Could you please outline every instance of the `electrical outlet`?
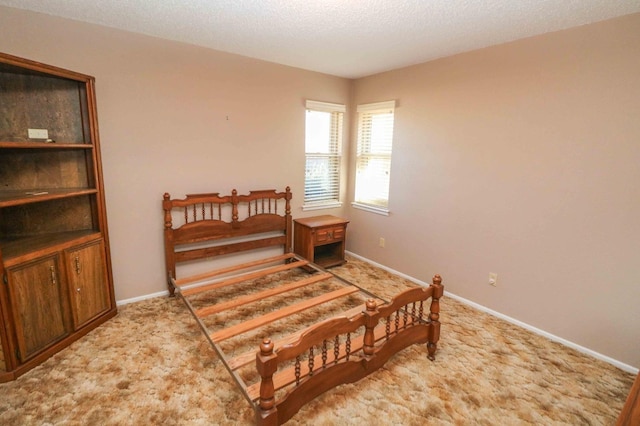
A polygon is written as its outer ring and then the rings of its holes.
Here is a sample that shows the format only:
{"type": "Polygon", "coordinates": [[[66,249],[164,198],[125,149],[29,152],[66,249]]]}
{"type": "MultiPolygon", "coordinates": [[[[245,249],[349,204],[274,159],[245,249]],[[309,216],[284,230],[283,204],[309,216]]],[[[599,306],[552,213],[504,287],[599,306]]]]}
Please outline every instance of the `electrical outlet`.
{"type": "Polygon", "coordinates": [[[47,139],[49,138],[47,129],[33,129],[29,128],[28,131],[28,137],[31,139],[47,139]]]}
{"type": "Polygon", "coordinates": [[[381,237],[379,239],[379,247],[384,248],[385,246],[385,238],[381,237]]]}
{"type": "Polygon", "coordinates": [[[489,284],[495,287],[497,286],[497,280],[498,274],[496,273],[490,273],[489,276],[489,284]]]}

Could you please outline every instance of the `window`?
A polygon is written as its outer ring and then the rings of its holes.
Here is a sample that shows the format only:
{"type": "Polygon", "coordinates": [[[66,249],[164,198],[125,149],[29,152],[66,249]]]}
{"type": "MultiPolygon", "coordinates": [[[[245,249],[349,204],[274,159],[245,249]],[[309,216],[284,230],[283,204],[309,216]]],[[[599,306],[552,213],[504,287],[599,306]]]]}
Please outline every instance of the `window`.
{"type": "Polygon", "coordinates": [[[340,183],[341,153],[343,130],[343,122],[345,109],[344,105],[313,101],[307,100],[306,105],[305,138],[305,150],[306,156],[304,210],[335,207],[340,207],[340,183]]]}
{"type": "Polygon", "coordinates": [[[394,118],[395,101],[388,101],[376,103],[359,105],[357,109],[358,117],[357,151],[356,166],[355,200],[353,206],[377,213],[388,214],[388,206],[394,118]]]}

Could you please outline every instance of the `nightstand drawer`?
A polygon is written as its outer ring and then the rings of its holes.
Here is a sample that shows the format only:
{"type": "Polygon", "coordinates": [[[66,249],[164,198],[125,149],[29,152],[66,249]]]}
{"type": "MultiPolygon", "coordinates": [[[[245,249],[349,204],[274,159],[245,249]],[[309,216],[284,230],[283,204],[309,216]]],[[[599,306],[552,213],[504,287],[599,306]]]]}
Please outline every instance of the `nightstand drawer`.
{"type": "Polygon", "coordinates": [[[315,237],[315,241],[317,244],[328,243],[336,241],[341,241],[344,237],[345,230],[344,226],[340,226],[336,227],[326,228],[316,230],[315,237]]]}

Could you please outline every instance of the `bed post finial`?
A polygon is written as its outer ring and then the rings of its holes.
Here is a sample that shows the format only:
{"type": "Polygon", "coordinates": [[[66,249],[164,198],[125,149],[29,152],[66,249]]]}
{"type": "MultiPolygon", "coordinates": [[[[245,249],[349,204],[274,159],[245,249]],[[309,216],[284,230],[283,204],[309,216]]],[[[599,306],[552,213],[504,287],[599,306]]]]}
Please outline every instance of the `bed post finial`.
{"type": "Polygon", "coordinates": [[[290,201],[292,198],[292,194],[289,186],[287,186],[285,190],[286,195],[285,198],[285,213],[286,215],[290,215],[291,214],[291,210],[290,201]]]}
{"type": "Polygon", "coordinates": [[[170,200],[170,194],[168,193],[164,193],[163,198],[164,219],[164,228],[167,229],[171,229],[172,225],[171,211],[170,200]]]}
{"type": "Polygon", "coordinates": [[[293,223],[291,213],[291,203],[292,195],[289,185],[285,189],[285,229],[286,241],[284,247],[284,252],[289,253],[293,252],[293,223]]]}
{"type": "Polygon", "coordinates": [[[277,410],[275,407],[275,389],[273,381],[273,375],[277,369],[277,355],[273,353],[274,345],[270,338],[265,338],[260,346],[260,350],[256,356],[256,364],[258,372],[261,376],[260,393],[258,404],[258,409],[256,412],[258,423],[261,425],[273,425],[277,424],[277,410]]]}
{"type": "Polygon", "coordinates": [[[164,193],[163,196],[164,224],[164,239],[165,261],[165,265],[167,269],[167,283],[170,297],[175,295],[175,287],[172,279],[176,278],[175,258],[172,227],[173,227],[171,214],[173,206],[173,204],[169,193],[164,193]]]}
{"type": "Polygon", "coordinates": [[[366,303],[366,309],[365,313],[367,317],[365,324],[365,332],[363,340],[363,350],[365,357],[369,358],[374,355],[374,350],[375,338],[374,331],[378,321],[375,316],[377,312],[377,302],[373,299],[368,299],[366,303]]]}
{"type": "Polygon", "coordinates": [[[233,188],[232,193],[232,222],[238,222],[239,217],[238,210],[238,203],[239,203],[237,190],[233,188]]]}
{"type": "Polygon", "coordinates": [[[435,354],[440,334],[440,328],[439,315],[440,309],[439,300],[443,293],[442,277],[436,273],[432,280],[431,288],[433,288],[432,299],[431,301],[429,318],[430,322],[429,337],[427,345],[428,353],[428,358],[433,361],[435,358],[435,354]]]}

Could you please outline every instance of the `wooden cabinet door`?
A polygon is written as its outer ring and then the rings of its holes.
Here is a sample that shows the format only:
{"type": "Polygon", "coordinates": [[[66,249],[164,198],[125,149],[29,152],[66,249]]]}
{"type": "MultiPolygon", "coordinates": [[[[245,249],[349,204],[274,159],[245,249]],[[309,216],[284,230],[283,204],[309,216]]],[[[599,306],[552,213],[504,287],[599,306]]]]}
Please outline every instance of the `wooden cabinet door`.
{"type": "Polygon", "coordinates": [[[97,316],[110,309],[110,298],[108,287],[105,258],[105,251],[103,239],[92,243],[65,251],[65,257],[74,325],[74,329],[78,329],[97,316]]]}
{"type": "Polygon", "coordinates": [[[68,334],[68,330],[65,319],[65,307],[58,266],[58,256],[54,255],[7,269],[9,293],[19,353],[18,358],[23,362],[68,334]]]}

